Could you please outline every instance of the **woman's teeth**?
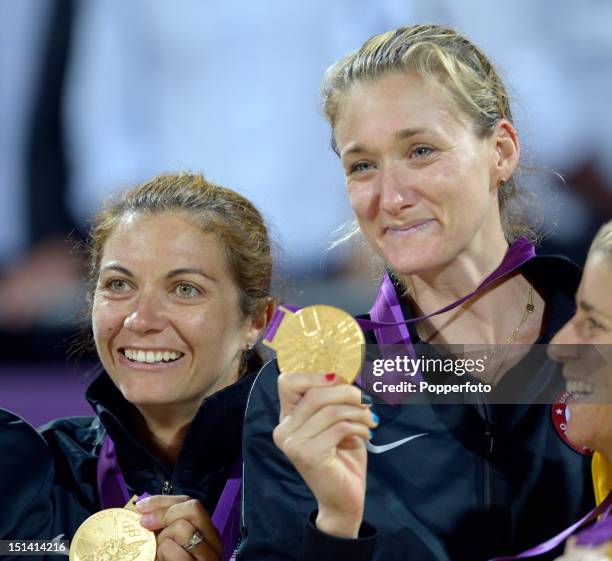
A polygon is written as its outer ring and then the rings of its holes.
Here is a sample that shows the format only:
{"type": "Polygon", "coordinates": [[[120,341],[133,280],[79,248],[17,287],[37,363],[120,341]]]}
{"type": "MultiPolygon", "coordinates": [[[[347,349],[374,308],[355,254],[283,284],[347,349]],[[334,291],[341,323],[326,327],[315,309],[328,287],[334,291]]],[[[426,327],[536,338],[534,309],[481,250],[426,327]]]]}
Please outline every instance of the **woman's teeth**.
{"type": "Polygon", "coordinates": [[[170,362],[182,358],[183,353],[172,351],[149,351],[126,349],[124,351],[126,358],[135,362],[146,363],[170,362]]]}
{"type": "Polygon", "coordinates": [[[582,397],[587,396],[593,394],[595,388],[592,384],[582,381],[578,381],[568,380],[566,383],[566,389],[572,394],[577,397],[582,397]]]}

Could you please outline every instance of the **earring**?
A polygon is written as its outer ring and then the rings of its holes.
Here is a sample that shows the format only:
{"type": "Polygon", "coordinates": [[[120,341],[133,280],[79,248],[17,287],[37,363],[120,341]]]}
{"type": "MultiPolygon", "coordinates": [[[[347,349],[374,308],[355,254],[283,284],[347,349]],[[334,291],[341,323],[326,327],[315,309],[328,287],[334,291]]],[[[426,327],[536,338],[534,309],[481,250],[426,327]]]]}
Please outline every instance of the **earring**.
{"type": "Polygon", "coordinates": [[[501,189],[502,188],[505,186],[506,182],[507,181],[503,178],[501,178],[498,183],[498,185],[501,189]]]}
{"type": "Polygon", "coordinates": [[[249,344],[248,343],[246,351],[247,350],[249,352],[253,350],[254,346],[253,344],[249,344]]]}

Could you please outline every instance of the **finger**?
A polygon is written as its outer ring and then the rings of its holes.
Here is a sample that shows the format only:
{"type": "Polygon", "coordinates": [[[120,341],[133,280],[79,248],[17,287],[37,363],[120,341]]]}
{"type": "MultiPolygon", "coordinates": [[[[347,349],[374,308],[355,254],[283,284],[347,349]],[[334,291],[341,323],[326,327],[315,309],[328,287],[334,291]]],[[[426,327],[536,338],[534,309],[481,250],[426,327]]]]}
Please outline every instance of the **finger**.
{"type": "Polygon", "coordinates": [[[308,469],[310,467],[319,466],[324,459],[333,459],[336,455],[341,443],[346,443],[346,449],[352,449],[365,448],[365,442],[369,437],[369,429],[362,423],[356,423],[349,421],[339,421],[316,436],[305,441],[299,438],[299,433],[286,440],[283,450],[289,459],[297,466],[308,469]]]}
{"type": "Polygon", "coordinates": [[[343,421],[350,421],[364,424],[369,429],[373,428],[378,424],[372,412],[369,408],[364,407],[360,405],[340,405],[333,404],[324,406],[302,422],[301,415],[298,414],[297,410],[291,415],[285,418],[281,424],[282,426],[277,436],[282,449],[282,441],[290,436],[299,434],[299,439],[304,441],[315,437],[322,432],[336,423],[343,421]]]}
{"type": "Polygon", "coordinates": [[[200,501],[192,499],[173,505],[164,512],[163,520],[164,528],[179,520],[184,520],[189,522],[192,526],[203,534],[205,540],[217,553],[221,554],[223,546],[218,532],[214,526],[208,513],[200,501]]]}
{"type": "Polygon", "coordinates": [[[194,558],[200,561],[219,561],[220,556],[211,549],[206,546],[204,541],[190,551],[185,550],[182,545],[171,539],[166,539],[158,542],[156,558],[159,561],[193,561],[194,558]]]}
{"type": "Polygon", "coordinates": [[[188,550],[184,549],[196,532],[201,531],[188,521],[184,519],[177,519],[161,531],[157,537],[158,544],[162,544],[165,541],[171,541],[178,545],[190,555],[198,559],[218,559],[221,554],[222,550],[216,550],[207,540],[204,534],[204,540],[194,547],[188,550]]]}
{"type": "Polygon", "coordinates": [[[283,442],[289,437],[311,417],[320,410],[325,407],[331,405],[339,406],[344,405],[349,405],[368,412],[369,406],[361,403],[361,391],[357,387],[342,383],[344,384],[327,387],[312,387],[308,389],[299,402],[293,409],[290,415],[281,418],[281,423],[273,430],[273,439],[277,447],[283,450],[283,442]]]}
{"type": "Polygon", "coordinates": [[[187,501],[192,497],[185,495],[153,495],[155,496],[150,496],[138,501],[135,506],[138,512],[142,514],[153,512],[160,509],[166,509],[175,504],[187,501]]]}
{"type": "Polygon", "coordinates": [[[158,542],[156,554],[156,561],[193,561],[194,557],[189,552],[185,550],[177,543],[170,539],[165,539],[163,542],[158,542]]]}
{"type": "Polygon", "coordinates": [[[281,408],[280,419],[290,413],[293,408],[301,399],[304,394],[310,389],[316,387],[321,387],[332,386],[346,383],[343,379],[333,373],[321,374],[297,373],[281,373],[278,378],[278,386],[281,408]]]}
{"type": "Polygon", "coordinates": [[[281,422],[287,417],[292,417],[297,424],[302,424],[315,413],[327,405],[349,405],[358,407],[367,410],[369,406],[361,403],[361,391],[358,387],[342,383],[344,384],[327,387],[313,387],[308,389],[299,401],[293,408],[290,414],[285,417],[281,418],[281,422]]]}

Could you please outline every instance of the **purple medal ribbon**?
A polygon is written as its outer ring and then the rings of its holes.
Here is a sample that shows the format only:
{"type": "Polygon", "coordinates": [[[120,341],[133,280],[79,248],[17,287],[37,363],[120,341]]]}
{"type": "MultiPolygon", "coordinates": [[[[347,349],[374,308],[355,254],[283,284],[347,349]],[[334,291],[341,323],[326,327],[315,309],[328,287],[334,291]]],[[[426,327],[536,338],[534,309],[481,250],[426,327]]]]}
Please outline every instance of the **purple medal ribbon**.
{"type": "Polygon", "coordinates": [[[588,545],[597,546],[612,540],[612,491],[605,500],[609,500],[609,505],[606,511],[601,516],[601,520],[593,525],[580,532],[576,537],[577,544],[582,545],[588,545]]]}
{"type": "Polygon", "coordinates": [[[227,561],[234,558],[233,556],[240,537],[240,493],[242,485],[242,457],[240,457],[234,466],[221,495],[212,517],[212,522],[219,532],[223,546],[223,552],[220,561],[227,561]]]}
{"type": "Polygon", "coordinates": [[[374,304],[369,314],[375,321],[358,320],[359,325],[366,330],[375,330],[382,338],[381,344],[397,343],[401,341],[405,343],[410,342],[408,330],[401,330],[403,326],[447,312],[457,307],[496,281],[514,271],[535,256],[535,247],[526,237],[520,237],[509,247],[500,265],[473,291],[448,305],[432,313],[405,321],[397,294],[388,273],[385,273],[374,304]],[[388,321],[389,316],[394,321],[388,321]],[[397,327],[392,331],[391,327],[397,327]]]}
{"type": "Polygon", "coordinates": [[[491,559],[488,561],[512,561],[537,556],[551,551],[565,541],[568,537],[582,526],[598,516],[602,515],[602,520],[586,530],[577,535],[577,543],[581,545],[599,545],[612,538],[612,518],[610,514],[612,510],[612,493],[610,493],[602,503],[577,522],[552,538],[534,547],[514,556],[504,556],[491,559]]]}
{"type": "MultiPolygon", "coordinates": [[[[223,546],[221,561],[229,561],[240,536],[240,493],[242,482],[242,458],[240,457],[234,466],[223,490],[212,517],[212,523],[220,533],[223,546]]],[[[104,438],[97,464],[97,485],[102,509],[124,507],[131,498],[123,475],[119,466],[113,441],[107,433],[104,438]]],[[[150,496],[149,492],[138,496],[137,501],[150,496]]]]}
{"type": "MultiPolygon", "coordinates": [[[[396,290],[387,271],[385,273],[374,303],[369,313],[372,320],[355,319],[364,331],[374,330],[377,342],[382,347],[383,358],[391,358],[393,351],[388,346],[402,344],[406,347],[411,358],[415,358],[415,353],[408,329],[408,325],[451,310],[459,306],[466,301],[501,278],[516,270],[535,256],[535,247],[526,237],[520,237],[509,247],[500,265],[473,291],[439,310],[426,315],[405,320],[396,290]]],[[[277,309],[272,318],[264,339],[272,341],[285,314],[283,310],[277,309]]],[[[401,395],[392,393],[384,396],[386,401],[392,404],[396,401],[402,399],[401,395]]],[[[414,381],[419,381],[423,378],[421,372],[416,372],[414,381]]],[[[300,309],[294,306],[283,305],[287,309],[294,312],[300,309]]]]}
{"type": "MultiPolygon", "coordinates": [[[[382,351],[383,359],[389,359],[394,357],[395,351],[392,345],[402,343],[406,349],[410,358],[415,359],[416,355],[409,333],[408,325],[449,311],[459,306],[479,292],[503,277],[514,271],[535,256],[535,247],[527,238],[521,237],[516,240],[508,249],[500,265],[487,277],[478,286],[475,290],[435,312],[406,320],[403,315],[401,304],[394,286],[388,272],[385,273],[370,314],[373,321],[363,320],[358,320],[360,326],[364,329],[373,329],[382,351]]],[[[389,393],[383,396],[388,403],[395,405],[404,398],[400,394],[389,393]]],[[[419,383],[422,379],[422,373],[418,371],[414,373],[413,381],[419,383]]],[[[389,378],[392,374],[385,373],[382,379],[389,378]]]]}
{"type": "MultiPolygon", "coordinates": [[[[123,508],[131,498],[124,478],[117,462],[114,443],[107,433],[103,440],[97,464],[97,481],[98,493],[102,509],[115,508],[123,508]]],[[[144,493],[139,499],[149,495],[144,493]]]]}

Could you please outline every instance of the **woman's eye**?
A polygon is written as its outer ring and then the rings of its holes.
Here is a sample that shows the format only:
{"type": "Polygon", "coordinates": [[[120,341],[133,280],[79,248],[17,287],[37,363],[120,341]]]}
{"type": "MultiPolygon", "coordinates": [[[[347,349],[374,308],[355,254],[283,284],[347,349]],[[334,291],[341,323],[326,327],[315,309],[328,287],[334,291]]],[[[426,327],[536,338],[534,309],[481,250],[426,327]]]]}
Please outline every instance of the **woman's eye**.
{"type": "Polygon", "coordinates": [[[349,169],[350,170],[350,174],[357,173],[362,173],[370,171],[373,167],[373,165],[369,162],[355,162],[357,163],[352,164],[349,169]]]}
{"type": "Polygon", "coordinates": [[[199,295],[201,291],[193,285],[188,283],[180,283],[176,285],[174,290],[177,295],[184,298],[190,298],[195,297],[199,295]]]}
{"type": "Polygon", "coordinates": [[[112,279],[106,284],[111,291],[120,293],[128,291],[131,287],[128,282],[122,279],[112,279]]]}
{"type": "Polygon", "coordinates": [[[431,147],[425,146],[418,146],[413,149],[412,153],[414,157],[418,159],[422,159],[427,157],[431,155],[433,153],[433,149],[431,147]]]}
{"type": "Polygon", "coordinates": [[[603,328],[602,324],[592,318],[586,318],[583,324],[583,336],[586,337],[592,336],[593,332],[603,328]]]}
{"type": "Polygon", "coordinates": [[[600,323],[595,320],[591,318],[588,318],[587,321],[588,326],[592,329],[599,329],[603,327],[600,323]]]}

